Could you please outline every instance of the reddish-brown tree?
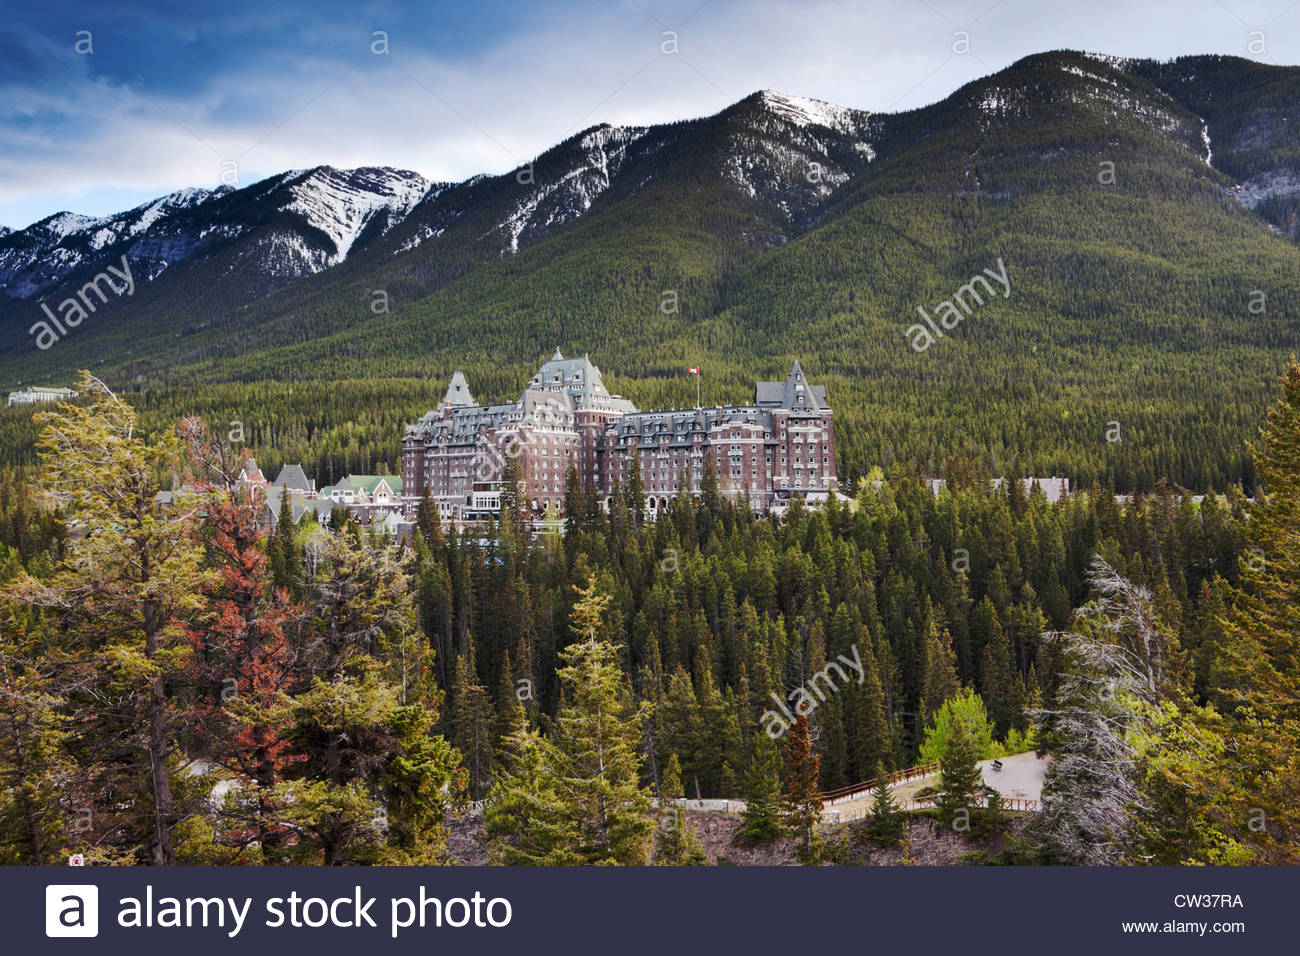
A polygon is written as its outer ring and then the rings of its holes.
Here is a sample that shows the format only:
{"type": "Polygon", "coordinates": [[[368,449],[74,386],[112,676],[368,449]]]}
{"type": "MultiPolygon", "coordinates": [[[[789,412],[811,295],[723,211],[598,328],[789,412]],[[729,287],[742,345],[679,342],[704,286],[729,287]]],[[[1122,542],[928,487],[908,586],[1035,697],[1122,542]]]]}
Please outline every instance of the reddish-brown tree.
{"type": "Polygon", "coordinates": [[[235,781],[220,811],[228,826],[221,841],[238,849],[256,843],[264,860],[273,861],[281,835],[272,793],[285,765],[287,746],[281,736],[286,718],[283,704],[296,679],[296,651],[290,635],[302,610],[290,601],[284,589],[275,587],[263,543],[267,535],[257,522],[263,492],[238,481],[247,454],[234,453],[228,445],[210,440],[202,422],[188,418],[181,428],[188,444],[191,485],[204,496],[204,515],[200,526],[209,562],[220,574],[208,593],[209,613],[189,634],[195,652],[191,669],[198,688],[191,706],[198,746],[213,766],[235,781]]]}
{"type": "Polygon", "coordinates": [[[783,810],[787,825],[802,837],[805,851],[811,851],[815,824],[821,821],[822,803],[819,786],[820,772],[820,756],[814,752],[807,717],[800,714],[788,733],[785,751],[785,789],[783,795],[783,810]]]}

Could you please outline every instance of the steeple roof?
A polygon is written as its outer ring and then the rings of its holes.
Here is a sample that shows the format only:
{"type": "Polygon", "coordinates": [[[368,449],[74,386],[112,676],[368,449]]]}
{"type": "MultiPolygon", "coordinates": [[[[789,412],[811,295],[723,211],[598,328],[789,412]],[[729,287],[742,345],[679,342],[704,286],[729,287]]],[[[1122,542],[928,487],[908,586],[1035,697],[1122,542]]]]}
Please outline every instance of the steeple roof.
{"type": "Polygon", "coordinates": [[[451,406],[471,406],[475,404],[471,394],[463,371],[455,370],[443,400],[444,404],[451,406]]]}
{"type": "Polygon", "coordinates": [[[812,388],[807,382],[798,360],[796,359],[787,378],[783,391],[783,400],[782,404],[786,407],[797,410],[820,411],[822,406],[812,388]]]}
{"type": "Polygon", "coordinates": [[[795,360],[785,382],[757,382],[755,400],[759,406],[779,406],[798,411],[816,413],[828,408],[824,386],[809,384],[798,360],[795,360]]]}

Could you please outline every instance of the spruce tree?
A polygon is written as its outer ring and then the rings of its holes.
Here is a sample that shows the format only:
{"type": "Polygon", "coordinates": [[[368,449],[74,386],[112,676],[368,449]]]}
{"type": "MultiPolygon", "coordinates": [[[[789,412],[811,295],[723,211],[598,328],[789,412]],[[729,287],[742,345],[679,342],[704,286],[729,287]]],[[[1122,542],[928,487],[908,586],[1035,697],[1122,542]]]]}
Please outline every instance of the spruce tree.
{"type": "Polygon", "coordinates": [[[654,822],[649,793],[641,788],[638,748],[646,710],[630,708],[624,694],[625,680],[617,662],[617,649],[603,636],[610,597],[600,592],[593,576],[576,600],[571,615],[574,643],[561,652],[558,674],[564,692],[549,740],[534,734],[522,735],[508,773],[494,786],[488,800],[487,822],[497,859],[518,864],[645,864],[649,859],[654,822]]]}
{"type": "Polygon", "coordinates": [[[679,866],[707,864],[708,860],[691,824],[686,820],[684,810],[677,802],[683,797],[679,763],[674,753],[666,765],[660,781],[658,814],[659,822],[655,843],[655,865],[679,866]]]}
{"type": "Polygon", "coordinates": [[[297,528],[292,515],[292,504],[288,491],[284,490],[281,495],[279,512],[273,540],[269,545],[269,551],[272,557],[273,580],[276,586],[286,589],[290,595],[296,597],[301,595],[303,582],[303,570],[301,557],[296,539],[297,528]]]}
{"type": "Polygon", "coordinates": [[[815,827],[821,822],[822,806],[819,785],[819,757],[813,750],[808,718],[800,713],[787,735],[785,754],[785,789],[783,795],[783,815],[787,826],[801,838],[805,854],[811,854],[813,850],[815,827]]]}
{"type": "Polygon", "coordinates": [[[470,799],[475,800],[483,799],[490,785],[494,762],[492,731],[494,721],[491,702],[486,688],[478,681],[473,639],[468,638],[466,655],[458,658],[454,667],[451,701],[452,742],[462,756],[463,765],[468,774],[470,799]]]}
{"type": "Polygon", "coordinates": [[[765,732],[755,737],[751,759],[745,781],[744,796],[747,805],[742,815],[743,823],[738,835],[743,842],[756,845],[770,842],[782,833],[781,773],[779,752],[775,743],[765,732]]]}
{"type": "Polygon", "coordinates": [[[944,821],[952,824],[961,810],[968,810],[974,805],[976,792],[982,786],[982,776],[978,767],[973,740],[965,721],[958,719],[953,722],[944,752],[940,759],[940,775],[939,792],[935,802],[944,821]]]}
{"type": "Polygon", "coordinates": [[[872,791],[873,802],[870,823],[870,830],[873,840],[883,848],[897,845],[900,834],[902,813],[894,799],[890,788],[887,783],[883,769],[877,766],[876,784],[872,791]]]}
{"type": "Polygon", "coordinates": [[[631,708],[624,698],[625,679],[618,665],[618,653],[613,644],[600,638],[611,597],[600,591],[593,576],[570,612],[575,642],[561,652],[557,674],[564,689],[563,703],[556,713],[554,739],[560,759],[556,768],[580,839],[575,851],[588,863],[642,864],[648,859],[653,824],[649,795],[639,785],[640,761],[638,750],[645,711],[631,708]]]}

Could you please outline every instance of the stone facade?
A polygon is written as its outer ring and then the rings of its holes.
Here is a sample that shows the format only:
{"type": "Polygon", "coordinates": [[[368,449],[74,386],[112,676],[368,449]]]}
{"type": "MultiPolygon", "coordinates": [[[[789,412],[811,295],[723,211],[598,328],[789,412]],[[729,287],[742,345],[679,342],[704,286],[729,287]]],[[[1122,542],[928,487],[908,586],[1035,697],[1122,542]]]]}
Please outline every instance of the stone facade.
{"type": "Polygon", "coordinates": [[[506,461],[518,458],[521,485],[536,514],[563,510],[566,475],[571,461],[584,484],[608,497],[630,477],[633,459],[639,459],[647,510],[652,514],[664,508],[686,480],[692,493],[699,493],[707,459],[712,460],[722,492],[748,499],[754,510],[764,513],[792,495],[825,494],[836,487],[833,417],[823,387],[809,384],[797,361],[784,382],[757,382],[753,404],[652,412],[638,411],[630,401],[606,391],[598,368],[587,358],[564,359],[557,349],[514,403],[486,406],[475,404],[462,371],[454,374],[442,403],[408,428],[403,441],[403,491],[409,516],[427,489],[447,517],[466,520],[496,510],[506,461]]]}

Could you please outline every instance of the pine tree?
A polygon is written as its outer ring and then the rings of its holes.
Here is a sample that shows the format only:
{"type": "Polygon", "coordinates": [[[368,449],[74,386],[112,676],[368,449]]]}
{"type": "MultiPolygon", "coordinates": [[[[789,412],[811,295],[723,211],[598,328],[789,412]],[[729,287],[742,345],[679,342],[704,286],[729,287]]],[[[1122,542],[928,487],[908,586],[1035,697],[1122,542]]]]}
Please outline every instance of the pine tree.
{"type": "Polygon", "coordinates": [[[617,651],[609,641],[598,639],[611,598],[601,593],[593,576],[570,612],[575,642],[560,653],[562,665],[557,672],[566,696],[555,718],[555,743],[561,758],[558,769],[580,837],[577,852],[590,863],[644,864],[649,854],[649,836],[653,828],[648,794],[639,786],[640,766],[638,751],[645,711],[629,709],[622,697],[624,678],[619,668],[617,651]]]}
{"type": "Polygon", "coordinates": [[[399,688],[380,679],[374,668],[355,661],[349,667],[358,671],[326,681],[317,677],[310,689],[296,696],[289,705],[289,725],[284,733],[292,759],[277,793],[285,823],[298,836],[297,855],[329,865],[386,862],[436,862],[446,838],[443,821],[465,786],[465,775],[458,766],[459,755],[431,730],[437,715],[435,698],[403,705],[399,688]]]}
{"type": "Polygon", "coordinates": [[[501,765],[513,741],[528,730],[528,723],[525,709],[516,691],[510,653],[506,652],[503,657],[501,672],[498,684],[492,734],[494,752],[497,763],[501,765]]]}
{"type": "Polygon", "coordinates": [[[941,631],[932,623],[924,639],[925,666],[921,705],[921,723],[928,721],[944,702],[957,695],[960,685],[957,678],[955,656],[947,630],[941,631]]]}
{"type": "Polygon", "coordinates": [[[482,799],[490,787],[494,762],[494,749],[492,739],[493,716],[491,703],[486,688],[478,682],[473,639],[468,638],[466,655],[458,658],[454,667],[451,695],[452,705],[452,742],[462,756],[462,763],[468,775],[470,799],[475,800],[482,799]]]}
{"type": "Polygon", "coordinates": [[[381,639],[415,630],[414,595],[397,545],[373,546],[346,530],[318,535],[314,540],[318,550],[318,571],[306,585],[307,638],[301,663],[309,672],[334,677],[342,675],[351,660],[371,654],[381,639]]]}
{"type": "Polygon", "coordinates": [[[440,557],[446,545],[438,509],[427,486],[416,511],[416,526],[435,558],[440,557]]]}
{"type": "Polygon", "coordinates": [[[235,456],[221,441],[211,441],[202,422],[189,418],[181,427],[187,443],[191,485],[203,495],[201,527],[209,566],[220,570],[220,577],[208,583],[206,613],[190,628],[189,639],[195,650],[189,668],[199,692],[190,704],[188,716],[200,745],[213,768],[239,782],[238,795],[226,801],[219,811],[219,841],[239,851],[252,840],[265,862],[274,862],[281,833],[278,808],[272,796],[284,766],[285,746],[278,721],[284,695],[292,691],[300,677],[295,666],[297,653],[289,635],[302,611],[290,602],[285,588],[276,586],[271,566],[261,547],[264,542],[272,553],[276,548],[257,524],[262,497],[239,483],[238,475],[245,456],[235,456]]]}
{"type": "Polygon", "coordinates": [[[565,529],[566,537],[579,535],[585,530],[587,523],[586,493],[576,467],[576,460],[570,459],[566,473],[564,502],[566,523],[565,529]]]}
{"type": "Polygon", "coordinates": [[[685,865],[706,865],[708,860],[692,826],[686,821],[684,812],[677,802],[683,797],[679,763],[674,753],[669,759],[661,778],[659,796],[659,825],[656,833],[655,848],[655,864],[660,865],[676,866],[685,865]]]}
{"type": "Polygon", "coordinates": [[[884,700],[877,663],[864,629],[858,645],[863,667],[862,679],[852,698],[853,710],[850,734],[857,780],[873,774],[879,775],[880,769],[895,766],[891,737],[884,709],[884,700]]]}
{"type": "Polygon", "coordinates": [[[1048,646],[1061,655],[1060,674],[1051,704],[1043,712],[1039,730],[1045,749],[1054,756],[1043,786],[1042,828],[1059,860],[1095,865],[1124,862],[1130,846],[1131,811],[1139,802],[1136,762],[1142,742],[1150,738],[1152,716],[1163,692],[1164,651],[1169,639],[1161,632],[1149,590],[1134,586],[1098,556],[1089,575],[1099,598],[1082,611],[1072,632],[1048,635],[1048,646]]]}
{"type": "Polygon", "coordinates": [[[484,821],[494,862],[506,865],[576,865],[586,862],[577,849],[581,835],[561,778],[554,770],[560,759],[554,747],[537,731],[520,732],[509,744],[506,771],[495,779],[484,810],[484,821]]]}
{"type": "Polygon", "coordinates": [[[870,830],[873,840],[882,847],[896,846],[899,840],[902,821],[902,813],[894,799],[883,769],[877,766],[876,783],[872,791],[873,800],[871,817],[870,830]]]}
{"type": "Polygon", "coordinates": [[[913,853],[912,822],[910,818],[905,818],[902,823],[900,841],[901,851],[899,864],[905,866],[915,866],[916,862],[913,853]]]}
{"type": "Polygon", "coordinates": [[[612,643],[599,637],[606,629],[604,617],[612,598],[601,593],[593,576],[573,606],[571,617],[574,642],[559,655],[562,665],[557,671],[564,693],[551,740],[525,734],[509,772],[494,786],[488,802],[487,823],[497,859],[518,864],[645,864],[649,859],[654,822],[649,794],[640,787],[640,762],[637,750],[646,711],[629,709],[623,697],[624,679],[617,663],[617,652],[612,643]]]}
{"type": "Polygon", "coordinates": [[[0,605],[4,618],[0,631],[0,771],[6,783],[0,794],[0,865],[48,865],[56,862],[70,847],[66,834],[73,833],[77,817],[68,811],[76,804],[78,769],[68,756],[67,720],[56,667],[48,660],[42,635],[30,632],[19,609],[0,605]]]}
{"type": "Polygon", "coordinates": [[[60,616],[62,680],[78,689],[67,698],[74,723],[68,727],[98,821],[93,833],[102,857],[165,864],[176,862],[175,827],[184,814],[173,793],[179,710],[168,697],[168,685],[183,682],[189,650],[184,623],[201,612],[208,576],[202,569],[190,500],[165,505],[157,496],[165,490],[159,476],[180,473],[180,443],[174,431],[148,442],[133,409],[87,372],[82,373],[77,390],[90,401],[38,414],[44,480],[75,523],[94,532],[69,542],[67,555],[43,581],[25,575],[14,583],[9,593],[24,604],[53,611],[60,616]]]}
{"type": "Polygon", "coordinates": [[[1242,769],[1239,787],[1253,796],[1255,811],[1232,829],[1237,839],[1253,848],[1266,863],[1295,862],[1299,856],[1294,835],[1300,831],[1300,807],[1293,795],[1300,790],[1300,364],[1292,362],[1283,374],[1281,399],[1271,410],[1252,453],[1265,491],[1250,508],[1247,529],[1254,548],[1247,554],[1231,616],[1223,622],[1223,637],[1210,669],[1213,699],[1231,719],[1233,747],[1227,759],[1242,769]]]}
{"type": "Polygon", "coordinates": [[[279,512],[273,539],[268,544],[275,586],[285,589],[290,595],[296,597],[301,595],[304,575],[301,556],[296,539],[297,527],[293,519],[290,495],[286,489],[281,495],[279,512]]]}
{"type": "Polygon", "coordinates": [[[632,459],[624,492],[624,498],[627,509],[631,515],[636,527],[640,527],[644,521],[645,499],[639,454],[631,454],[632,459]]]}
{"type": "Polygon", "coordinates": [[[995,736],[1001,740],[1010,729],[1015,715],[1015,689],[1012,677],[1011,649],[1004,630],[996,615],[991,615],[991,624],[981,666],[982,696],[987,706],[993,723],[995,736]]]}
{"type": "Polygon", "coordinates": [[[819,769],[820,759],[813,751],[807,716],[800,714],[788,734],[785,753],[785,789],[783,795],[783,813],[786,825],[802,839],[804,853],[813,853],[814,829],[821,820],[822,804],[819,787],[819,769]]]}
{"type": "Polygon", "coordinates": [[[939,793],[934,801],[944,821],[951,824],[963,810],[968,810],[974,805],[976,792],[982,785],[982,776],[977,765],[976,755],[971,735],[965,721],[955,720],[952,725],[945,749],[940,761],[940,774],[939,793]]]}
{"type": "Polygon", "coordinates": [[[754,845],[769,843],[782,833],[782,814],[780,757],[775,742],[766,734],[760,734],[755,737],[749,768],[746,776],[744,792],[746,807],[742,815],[744,821],[737,837],[744,842],[754,845]]]}

